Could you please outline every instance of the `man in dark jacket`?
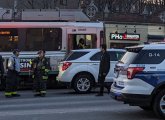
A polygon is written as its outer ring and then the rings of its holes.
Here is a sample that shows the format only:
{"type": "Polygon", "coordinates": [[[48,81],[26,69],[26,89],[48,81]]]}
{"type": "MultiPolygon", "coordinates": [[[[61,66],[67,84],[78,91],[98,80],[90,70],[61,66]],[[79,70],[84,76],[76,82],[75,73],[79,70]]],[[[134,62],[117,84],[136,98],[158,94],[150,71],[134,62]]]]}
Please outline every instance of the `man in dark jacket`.
{"type": "Polygon", "coordinates": [[[0,80],[1,78],[1,83],[3,78],[4,73],[4,69],[3,60],[2,56],[0,54],[0,70],[1,74],[0,75],[1,75],[0,80]]]}
{"type": "Polygon", "coordinates": [[[96,96],[103,96],[104,88],[104,84],[105,78],[109,71],[110,67],[110,56],[106,50],[107,48],[106,44],[102,44],[101,47],[101,53],[100,64],[99,69],[98,82],[100,87],[100,91],[99,92],[96,96]]]}
{"type": "Polygon", "coordinates": [[[33,61],[32,68],[34,73],[32,77],[33,77],[34,81],[34,87],[36,94],[35,92],[34,96],[39,96],[44,97],[46,94],[46,85],[48,77],[48,73],[50,68],[50,65],[48,60],[45,56],[45,50],[40,50],[38,53],[39,56],[34,59],[33,61]]]}

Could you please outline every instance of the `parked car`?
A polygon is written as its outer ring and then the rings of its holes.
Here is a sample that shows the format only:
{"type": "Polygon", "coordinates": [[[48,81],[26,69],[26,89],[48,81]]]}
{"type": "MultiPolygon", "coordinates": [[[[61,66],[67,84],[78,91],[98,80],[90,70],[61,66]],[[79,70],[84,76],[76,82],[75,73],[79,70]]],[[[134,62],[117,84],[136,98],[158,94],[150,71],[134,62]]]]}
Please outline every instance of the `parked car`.
{"type": "Polygon", "coordinates": [[[155,112],[157,116],[165,118],[165,44],[159,43],[156,44],[151,44],[132,47],[125,48],[128,50],[125,54],[117,64],[115,68],[115,76],[114,81],[111,87],[111,95],[114,99],[123,101],[123,102],[132,106],[138,106],[143,109],[146,110],[152,110],[155,112]]]}
{"type": "MultiPolygon", "coordinates": [[[[78,93],[85,93],[90,92],[92,87],[94,87],[97,83],[98,82],[99,64],[101,53],[99,49],[83,49],[79,50],[74,50],[65,58],[63,62],[60,63],[59,68],[59,73],[57,79],[59,81],[65,83],[65,85],[72,87],[78,93]]],[[[115,65],[120,58],[122,57],[125,52],[125,50],[121,49],[109,49],[107,50],[110,55],[110,70],[107,76],[105,81],[107,84],[112,83],[114,75],[114,69],[115,65]]]]}

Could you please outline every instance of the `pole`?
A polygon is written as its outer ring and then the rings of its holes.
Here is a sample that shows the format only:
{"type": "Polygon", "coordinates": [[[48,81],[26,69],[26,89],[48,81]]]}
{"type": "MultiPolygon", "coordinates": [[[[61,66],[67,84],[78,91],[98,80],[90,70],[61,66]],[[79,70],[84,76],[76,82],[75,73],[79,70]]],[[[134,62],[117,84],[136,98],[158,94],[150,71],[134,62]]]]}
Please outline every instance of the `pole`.
{"type": "Polygon", "coordinates": [[[13,11],[13,20],[15,20],[15,16],[17,12],[17,2],[18,4],[17,0],[14,0],[14,4],[13,11]]]}

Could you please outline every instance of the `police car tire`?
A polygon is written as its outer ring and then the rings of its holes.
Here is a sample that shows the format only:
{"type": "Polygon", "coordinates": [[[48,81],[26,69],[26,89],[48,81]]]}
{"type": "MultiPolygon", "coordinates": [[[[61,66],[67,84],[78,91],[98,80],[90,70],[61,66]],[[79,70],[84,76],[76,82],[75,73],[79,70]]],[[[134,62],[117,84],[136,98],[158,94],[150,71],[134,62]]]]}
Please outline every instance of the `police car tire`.
{"type": "Polygon", "coordinates": [[[160,102],[163,96],[165,96],[165,90],[163,90],[159,92],[155,97],[154,104],[153,105],[153,109],[155,113],[158,117],[163,118],[165,119],[165,114],[163,114],[163,112],[161,110],[160,106],[160,102]]]}
{"type": "Polygon", "coordinates": [[[83,74],[79,74],[75,77],[73,86],[76,93],[84,94],[85,93],[89,93],[91,91],[92,85],[92,78],[89,74],[85,73],[86,74],[81,73],[83,74]],[[79,88],[77,86],[78,83],[81,78],[87,78],[89,81],[90,85],[89,89],[88,89],[85,91],[84,91],[79,90],[79,88]]]}

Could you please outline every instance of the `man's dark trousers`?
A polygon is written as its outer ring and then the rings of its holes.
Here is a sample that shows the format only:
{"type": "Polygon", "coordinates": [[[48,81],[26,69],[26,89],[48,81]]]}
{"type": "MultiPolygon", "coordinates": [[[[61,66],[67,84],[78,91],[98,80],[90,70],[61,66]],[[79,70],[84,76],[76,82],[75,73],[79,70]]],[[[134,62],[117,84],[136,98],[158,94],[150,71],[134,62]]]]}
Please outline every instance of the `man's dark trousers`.
{"type": "Polygon", "coordinates": [[[100,74],[98,79],[99,87],[100,85],[100,90],[99,94],[101,94],[102,95],[104,91],[104,85],[105,87],[104,83],[105,79],[106,76],[102,74],[100,74]]]}
{"type": "Polygon", "coordinates": [[[8,70],[6,82],[6,87],[5,94],[11,96],[12,94],[16,94],[18,83],[18,72],[17,72],[13,70],[8,70]]]}

